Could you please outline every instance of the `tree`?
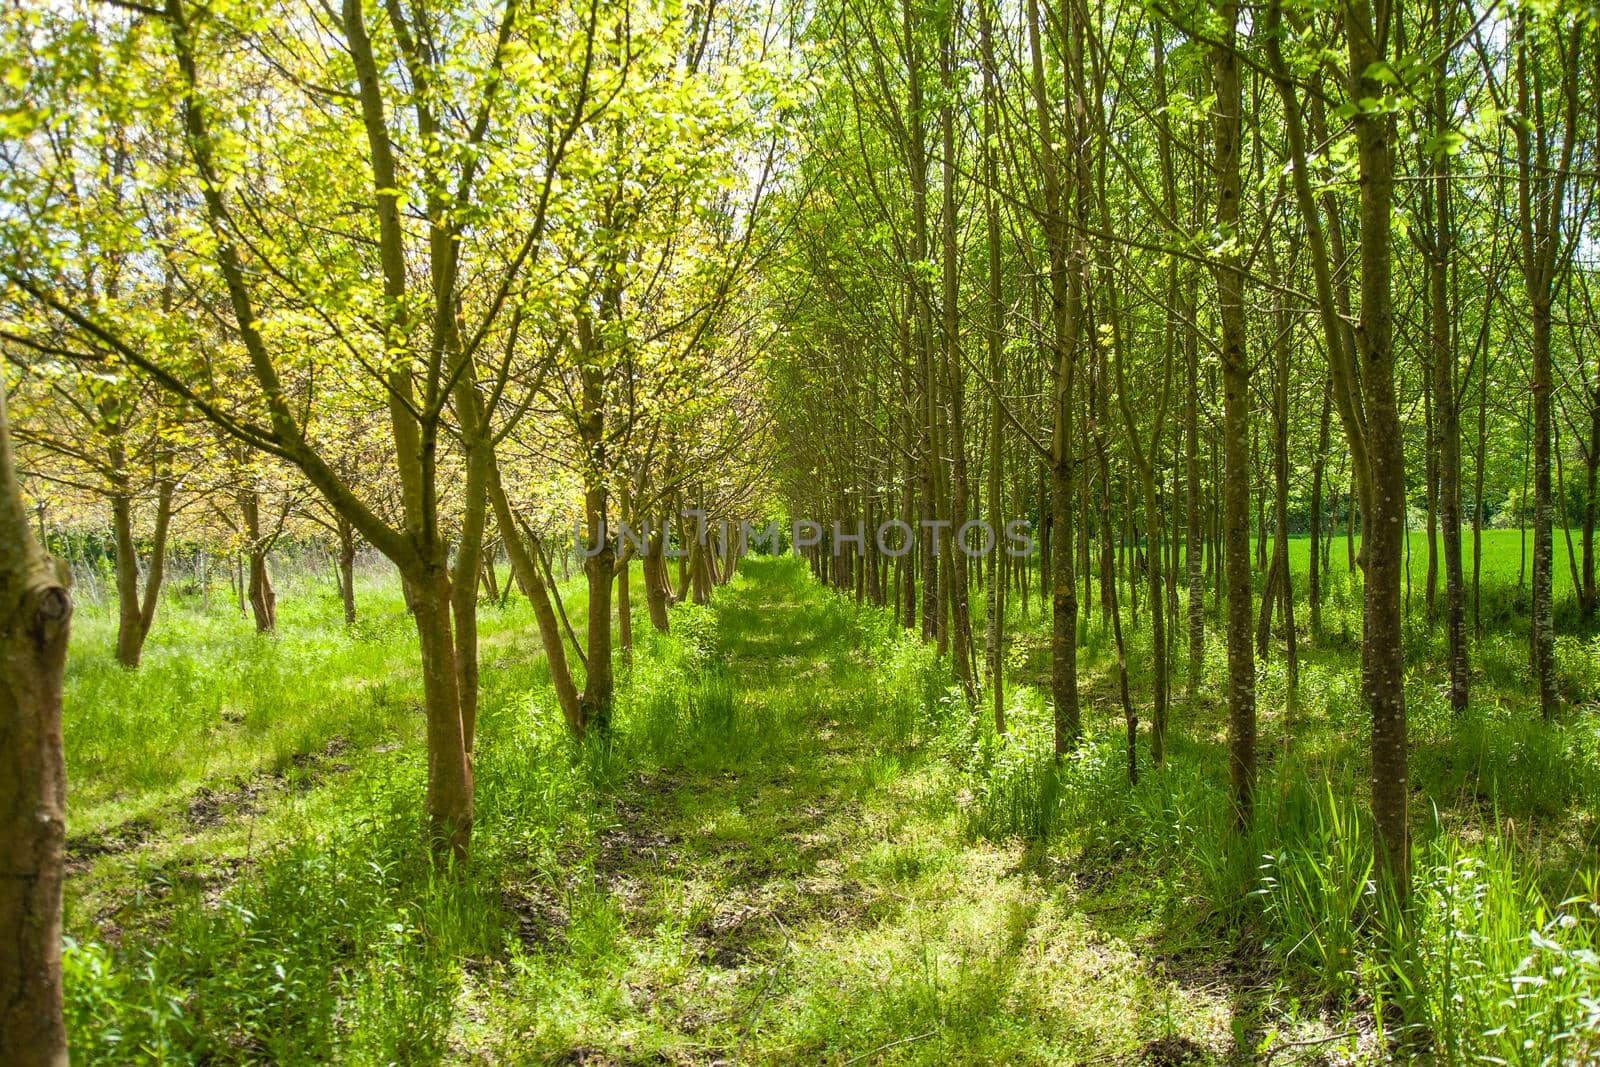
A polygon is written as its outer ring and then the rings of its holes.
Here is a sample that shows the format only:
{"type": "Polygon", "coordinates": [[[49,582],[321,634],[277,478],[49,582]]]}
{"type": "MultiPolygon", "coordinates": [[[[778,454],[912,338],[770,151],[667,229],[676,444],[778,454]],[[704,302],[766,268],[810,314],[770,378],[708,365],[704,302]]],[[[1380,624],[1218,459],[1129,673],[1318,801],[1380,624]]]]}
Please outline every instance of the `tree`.
{"type": "Polygon", "coordinates": [[[1229,734],[1229,766],[1236,817],[1241,827],[1250,824],[1256,775],[1256,715],[1254,654],[1251,646],[1252,598],[1249,550],[1250,471],[1249,444],[1250,365],[1245,349],[1244,279],[1239,254],[1241,102],[1237,37],[1238,7],[1230,1],[1219,6],[1223,34],[1212,50],[1213,78],[1216,92],[1214,157],[1217,186],[1217,229],[1224,248],[1216,268],[1223,388],[1223,451],[1225,467],[1223,497],[1224,565],[1226,573],[1229,734]]]}
{"type": "Polygon", "coordinates": [[[1552,312],[1560,278],[1576,244],[1564,235],[1574,152],[1577,144],[1582,25],[1576,20],[1569,30],[1559,21],[1537,24],[1527,7],[1517,12],[1515,56],[1517,200],[1521,265],[1530,316],[1533,417],[1534,544],[1532,574],[1531,636],[1532,668],[1542,715],[1550,720],[1558,708],[1553,611],[1553,574],[1554,566],[1552,470],[1553,405],[1552,312]],[[1546,101],[1546,78],[1534,75],[1531,68],[1553,61],[1556,100],[1546,101]]]}
{"type": "MultiPolygon", "coordinates": [[[[183,254],[166,256],[154,240],[169,229],[159,214],[123,237],[139,255],[172,265],[188,289],[216,302],[224,342],[201,347],[167,342],[157,321],[79,306],[53,285],[45,257],[13,258],[6,272],[34,309],[84,342],[80,359],[136,366],[245,446],[293,464],[359,535],[399,567],[419,634],[428,728],[430,837],[439,855],[466,859],[472,812],[470,752],[476,704],[475,599],[453,598],[449,535],[441,508],[440,475],[452,429],[461,441],[468,517],[483,510],[488,432],[463,400],[473,385],[495,391],[500,381],[468,375],[538,250],[551,188],[573,131],[589,118],[589,82],[582,58],[538,72],[551,78],[541,91],[506,85],[505,55],[572,55],[534,16],[512,3],[487,37],[466,13],[412,12],[392,4],[374,29],[358,0],[318,14],[302,30],[343,41],[338,53],[308,47],[302,34],[259,27],[261,64],[231,83],[274,82],[273,115],[246,143],[218,133],[219,121],[252,105],[228,98],[201,65],[214,39],[255,32],[206,10],[170,0],[162,10],[98,29],[124,63],[97,83],[131,124],[149,131],[182,130],[169,167],[152,179],[197,210],[204,226],[180,228],[183,254]],[[322,440],[323,426],[355,398],[381,405],[390,427],[386,447],[400,491],[400,522],[382,519],[373,498],[340,477],[322,440]],[[510,210],[520,192],[503,177],[528,157],[542,163],[543,184],[528,212],[510,210]],[[251,150],[288,163],[280,184],[256,181],[251,150]],[[544,136],[525,142],[505,132],[528,119],[535,99],[544,136]],[[471,319],[460,316],[464,277],[484,288],[471,319]],[[223,392],[217,383],[241,372],[251,388],[247,395],[223,392]],[[363,168],[324,166],[364,144],[363,168]],[[351,86],[320,107],[327,84],[351,86]],[[422,211],[423,226],[411,226],[407,201],[422,211]],[[448,141],[452,152],[427,150],[448,141]]],[[[470,525],[454,547],[475,586],[477,550],[470,525]]],[[[56,172],[41,158],[33,174],[47,207],[56,172]]]]}
{"type": "Polygon", "coordinates": [[[67,1064],[61,981],[61,912],[65,851],[65,778],[61,718],[62,685],[71,612],[65,568],[48,556],[33,538],[14,467],[4,381],[0,377],[0,749],[5,787],[0,793],[0,935],[0,1061],[25,1067],[67,1064]]]}

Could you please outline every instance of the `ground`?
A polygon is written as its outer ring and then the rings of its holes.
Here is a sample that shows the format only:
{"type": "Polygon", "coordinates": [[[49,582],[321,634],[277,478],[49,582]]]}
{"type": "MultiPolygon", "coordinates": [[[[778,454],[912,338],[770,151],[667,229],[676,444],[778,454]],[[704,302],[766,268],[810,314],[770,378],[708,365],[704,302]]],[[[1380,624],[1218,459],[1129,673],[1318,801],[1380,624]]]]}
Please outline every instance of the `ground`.
{"type": "MultiPolygon", "coordinates": [[[[625,673],[617,737],[577,750],[563,737],[525,608],[486,609],[474,860],[469,873],[430,870],[420,846],[421,741],[403,607],[381,576],[365,587],[363,627],[346,635],[330,590],[290,590],[280,637],[260,640],[210,613],[168,620],[189,638],[156,645],[137,677],[91,659],[107,636],[90,619],[69,680],[69,758],[78,781],[69,848],[68,1017],[78,1062],[943,1063],[1372,1063],[1399,1027],[1380,998],[1371,909],[1362,903],[1361,833],[1325,781],[1357,792],[1360,732],[1343,706],[1352,649],[1335,638],[1307,658],[1307,697],[1294,720],[1274,704],[1281,661],[1263,673],[1264,824],[1255,839],[1226,842],[1219,709],[1203,690],[1174,717],[1173,767],[1128,788],[1103,634],[1085,645],[1090,742],[1059,772],[1046,755],[1037,627],[1020,626],[1013,649],[1012,741],[999,742],[964,705],[928,652],[881,613],[818,587],[795,560],[751,560],[708,608],[676,607],[671,637],[644,634],[625,673]]],[[[1572,779],[1527,826],[1559,842],[1544,878],[1583,867],[1590,754],[1517,747],[1515,734],[1495,749],[1546,784],[1564,767],[1572,779]]],[[[1429,915],[1467,879],[1509,876],[1476,854],[1448,852],[1419,894],[1429,915]]],[[[1425,705],[1418,721],[1430,784],[1461,780],[1462,748],[1431,745],[1425,705]]],[[[1500,983],[1526,952],[1527,914],[1508,911],[1503,963],[1476,967],[1500,983]]],[[[1472,1024],[1491,1030],[1501,986],[1463,980],[1454,1001],[1485,1005],[1472,1024]]],[[[1593,977],[1568,965],[1559,1007],[1594,995],[1593,977]]],[[[1528,1033],[1558,1044],[1571,1025],[1550,1018],[1528,1033]]],[[[1545,909],[1553,945],[1570,930],[1545,909]]]]}

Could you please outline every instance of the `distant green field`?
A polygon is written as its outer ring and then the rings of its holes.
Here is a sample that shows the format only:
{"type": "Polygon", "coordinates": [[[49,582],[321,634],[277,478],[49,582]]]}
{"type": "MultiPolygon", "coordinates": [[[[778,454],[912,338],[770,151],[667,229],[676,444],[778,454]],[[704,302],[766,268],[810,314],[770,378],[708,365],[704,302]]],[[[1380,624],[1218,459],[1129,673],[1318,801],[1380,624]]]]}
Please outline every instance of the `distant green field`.
{"type": "MultiPolygon", "coordinates": [[[[1487,529],[1482,532],[1481,580],[1487,586],[1516,583],[1522,570],[1524,531],[1513,529],[1487,529]]],[[[1564,533],[1558,528],[1555,532],[1554,561],[1554,593],[1557,598],[1572,595],[1573,587],[1564,533]]],[[[1410,580],[1418,590],[1425,585],[1427,570],[1427,535],[1423,530],[1410,533],[1410,580]]],[[[1291,569],[1303,575],[1308,571],[1309,535],[1293,535],[1290,540],[1291,569]]],[[[1328,558],[1332,574],[1343,574],[1347,568],[1346,537],[1341,528],[1334,536],[1328,558]]],[[[1469,527],[1463,531],[1463,561],[1466,580],[1471,582],[1473,563],[1472,533],[1469,527]]],[[[1525,550],[1530,581],[1533,540],[1532,530],[1527,530],[1525,550]]],[[[1574,529],[1571,533],[1574,558],[1581,564],[1580,531],[1574,529]]],[[[1440,536],[1440,589],[1443,581],[1442,536],[1440,536]]]]}

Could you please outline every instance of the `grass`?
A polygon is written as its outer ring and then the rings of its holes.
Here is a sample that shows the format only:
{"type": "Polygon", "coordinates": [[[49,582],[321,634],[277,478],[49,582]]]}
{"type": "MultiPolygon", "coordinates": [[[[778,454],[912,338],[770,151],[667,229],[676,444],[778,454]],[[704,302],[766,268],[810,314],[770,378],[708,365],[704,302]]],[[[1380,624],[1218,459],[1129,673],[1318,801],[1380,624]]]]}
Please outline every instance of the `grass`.
{"type": "MultiPolygon", "coordinates": [[[[1587,706],[1548,726],[1529,713],[1516,626],[1498,615],[1475,654],[1474,708],[1454,717],[1440,696],[1441,638],[1421,625],[1408,635],[1418,882],[1405,944],[1391,944],[1369,879],[1363,719],[1353,683],[1357,597],[1341,578],[1330,592],[1325,641],[1305,648],[1299,699],[1290,713],[1280,655],[1262,665],[1262,804],[1248,834],[1233,834],[1226,794],[1221,646],[1208,647],[1193,700],[1174,705],[1170,764],[1129,787],[1107,637],[1092,621],[1083,652],[1087,741],[1059,767],[1051,756],[1041,622],[1013,615],[1008,737],[968,710],[930,650],[878,612],[817,587],[796,560],[750,560],[708,607],[675,606],[671,636],[653,634],[640,611],[633,664],[622,674],[614,744],[577,748],[564,736],[526,608],[485,609],[474,865],[465,879],[430,868],[418,837],[423,770],[413,637],[396,588],[379,574],[363,580],[361,626],[347,633],[335,594],[312,579],[284,582],[279,636],[257,639],[231,609],[166,604],[138,674],[110,667],[110,620],[86,610],[76,622],[66,704],[72,811],[66,973],[73,1055],[83,1063],[766,1062],[1064,1063],[1365,1062],[1429,1047],[1441,1062],[1562,1063],[1597,1054],[1596,851],[1600,732],[1587,706]]],[[[1594,698],[1593,654],[1571,634],[1563,637],[1564,689],[1578,701],[1594,698]]],[[[1489,538],[1497,563],[1484,605],[1509,602],[1503,536],[1489,538]]],[[[1135,694],[1147,692],[1148,631],[1130,631],[1135,694]]]]}

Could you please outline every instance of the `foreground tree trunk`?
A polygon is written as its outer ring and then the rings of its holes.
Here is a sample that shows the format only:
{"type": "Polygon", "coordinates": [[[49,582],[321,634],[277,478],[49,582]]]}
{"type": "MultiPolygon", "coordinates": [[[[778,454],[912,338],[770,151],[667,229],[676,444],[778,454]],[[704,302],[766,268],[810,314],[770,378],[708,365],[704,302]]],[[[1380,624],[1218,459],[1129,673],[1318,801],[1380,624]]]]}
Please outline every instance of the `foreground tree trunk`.
{"type": "Polygon", "coordinates": [[[428,762],[427,788],[425,804],[429,819],[429,839],[436,854],[463,864],[467,858],[473,819],[472,773],[462,718],[455,635],[452,623],[452,586],[445,561],[437,558],[431,567],[402,575],[419,636],[425,701],[428,762]]]}
{"type": "Polygon", "coordinates": [[[60,963],[65,834],[65,776],[61,721],[62,683],[71,612],[65,569],[43,551],[30,532],[14,470],[4,392],[0,384],[0,784],[0,993],[0,1063],[22,1067],[65,1067],[67,1060],[60,963]]]}
{"type": "Polygon", "coordinates": [[[947,432],[940,434],[946,455],[941,457],[941,472],[949,459],[949,501],[951,526],[946,549],[950,644],[954,665],[969,702],[975,705],[977,693],[970,614],[970,589],[967,557],[955,543],[955,534],[970,517],[964,405],[965,377],[962,369],[959,330],[960,266],[957,199],[956,89],[954,75],[957,60],[956,29],[961,17],[961,0],[950,0],[948,17],[942,21],[940,56],[940,79],[943,98],[940,109],[942,200],[941,240],[943,293],[941,302],[943,391],[948,419],[947,432]]]}
{"type": "MultiPolygon", "coordinates": [[[[1390,251],[1394,121],[1389,115],[1361,112],[1354,119],[1360,180],[1360,321],[1355,331],[1367,432],[1369,507],[1363,526],[1364,585],[1363,680],[1371,721],[1372,806],[1378,841],[1378,861],[1391,889],[1400,898],[1409,894],[1409,786],[1401,606],[1401,587],[1406,509],[1403,437],[1395,385],[1390,251]]],[[[1378,77],[1387,61],[1387,38],[1376,29],[1388,19],[1374,20],[1365,0],[1355,0],[1345,9],[1352,96],[1379,98],[1386,91],[1378,77]]]]}
{"type": "MultiPolygon", "coordinates": [[[[1081,736],[1076,653],[1078,615],[1072,513],[1076,495],[1072,433],[1073,375],[1082,300],[1081,271],[1069,270],[1066,195],[1061,182],[1063,170],[1054,147],[1051,112],[1043,61],[1040,20],[1037,0],[1029,0],[1027,10],[1033,100],[1041,138],[1041,165],[1045,188],[1045,226],[1049,258],[1049,291],[1054,351],[1051,355],[1053,424],[1049,460],[1050,515],[1049,586],[1052,600],[1051,681],[1054,704],[1054,746],[1058,758],[1076,746],[1081,736]]],[[[1070,110],[1081,121],[1083,106],[1075,97],[1070,110]]],[[[1074,82],[1077,64],[1069,59],[1068,82],[1074,82]]],[[[1062,31],[1074,40],[1079,32],[1075,23],[1062,31]]],[[[1065,49],[1075,57],[1075,46],[1065,49]]]]}
{"type": "MultiPolygon", "coordinates": [[[[1255,668],[1251,637],[1250,481],[1249,364],[1245,349],[1244,283],[1236,252],[1226,254],[1217,270],[1221,332],[1221,358],[1224,393],[1223,428],[1224,486],[1223,490],[1224,564],[1226,575],[1230,783],[1238,826],[1247,827],[1251,819],[1256,771],[1255,747],[1256,733],[1255,668]]],[[[1237,45],[1237,4],[1229,1],[1220,8],[1226,38],[1213,49],[1213,71],[1216,90],[1215,143],[1218,224],[1231,236],[1237,228],[1240,208],[1240,152],[1241,108],[1237,45]]]]}

